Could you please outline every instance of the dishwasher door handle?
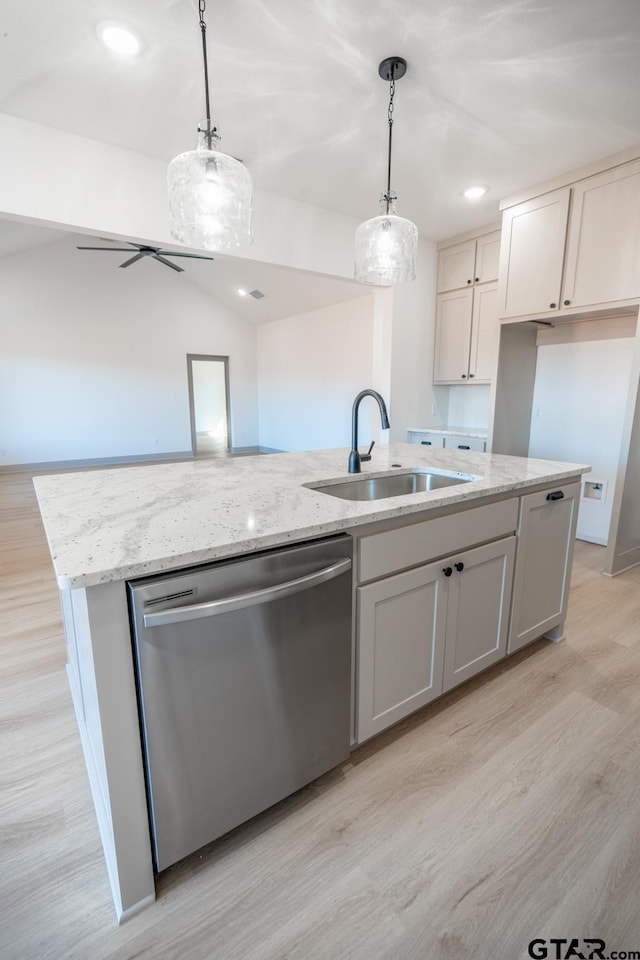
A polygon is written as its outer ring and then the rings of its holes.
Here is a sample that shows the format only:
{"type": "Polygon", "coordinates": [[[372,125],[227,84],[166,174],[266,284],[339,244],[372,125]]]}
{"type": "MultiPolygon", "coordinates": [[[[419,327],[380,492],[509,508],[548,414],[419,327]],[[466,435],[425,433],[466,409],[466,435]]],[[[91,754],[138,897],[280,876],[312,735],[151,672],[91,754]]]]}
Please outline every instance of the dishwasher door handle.
{"type": "Polygon", "coordinates": [[[284,598],[330,580],[351,569],[352,562],[349,557],[318,571],[299,578],[266,588],[203,603],[170,608],[165,610],[143,614],[143,623],[147,628],[197,619],[228,613],[248,607],[284,598]]]}

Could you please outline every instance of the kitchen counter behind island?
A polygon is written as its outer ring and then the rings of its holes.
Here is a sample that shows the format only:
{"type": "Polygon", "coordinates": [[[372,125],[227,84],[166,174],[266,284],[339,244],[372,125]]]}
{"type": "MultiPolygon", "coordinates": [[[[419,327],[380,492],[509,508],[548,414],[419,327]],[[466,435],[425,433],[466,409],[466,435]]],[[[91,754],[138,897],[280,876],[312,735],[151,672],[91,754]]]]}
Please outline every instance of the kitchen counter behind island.
{"type": "MultiPolygon", "coordinates": [[[[375,448],[371,462],[363,465],[361,478],[418,469],[473,478],[446,488],[363,502],[339,499],[312,488],[319,483],[359,480],[347,475],[348,450],[342,449],[231,459],[180,462],[36,477],[34,483],[60,591],[68,655],[68,673],[118,920],[123,920],[155,900],[155,885],[126,584],[128,580],[345,532],[371,549],[359,549],[354,574],[354,593],[370,599],[369,611],[374,618],[378,588],[443,566],[425,560],[501,536],[514,545],[519,503],[545,501],[556,484],[571,489],[574,504],[580,475],[589,469],[586,465],[397,444],[375,448]],[[414,567],[407,573],[395,574],[393,568],[414,567]]],[[[364,663],[362,646],[354,664],[354,690],[359,690],[360,741],[375,733],[397,717],[392,709],[386,721],[362,711],[368,679],[356,675],[364,663]]],[[[466,677],[467,667],[453,662],[443,667],[452,684],[466,677]]],[[[475,549],[455,558],[470,569],[485,556],[475,549]]],[[[566,597],[572,545],[566,539],[562,593],[566,597]]],[[[511,574],[503,580],[503,619],[511,598],[511,574]]],[[[548,621],[559,637],[565,606],[548,621]]],[[[399,683],[397,673],[382,693],[391,696],[399,683]]],[[[515,594],[523,588],[516,555],[515,594]]],[[[404,681],[413,673],[395,657],[404,681]]],[[[501,624],[501,656],[506,652],[505,623],[501,624]]],[[[458,587],[445,568],[446,587],[458,587]]],[[[384,642],[396,643],[393,630],[384,642]]],[[[521,642],[530,642],[530,636],[521,631],[521,642]]],[[[572,538],[575,521],[565,527],[572,538]]],[[[472,584],[471,574],[464,573],[464,582],[472,584]]],[[[509,546],[512,569],[514,546],[509,546]]]]}

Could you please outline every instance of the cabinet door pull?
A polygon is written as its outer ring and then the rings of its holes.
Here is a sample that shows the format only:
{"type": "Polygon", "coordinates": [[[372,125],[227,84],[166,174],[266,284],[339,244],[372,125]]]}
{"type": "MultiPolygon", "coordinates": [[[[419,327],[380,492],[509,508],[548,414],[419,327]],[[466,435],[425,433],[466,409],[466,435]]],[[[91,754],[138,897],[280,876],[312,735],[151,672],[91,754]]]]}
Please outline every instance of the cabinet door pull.
{"type": "Polygon", "coordinates": [[[448,566],[444,568],[443,569],[442,573],[443,572],[446,578],[451,576],[453,572],[452,567],[448,566]]]}
{"type": "Polygon", "coordinates": [[[551,309],[555,309],[557,305],[555,304],[557,303],[553,302],[549,304],[549,305],[551,309]]]}
{"type": "Polygon", "coordinates": [[[464,570],[464,563],[462,562],[457,562],[454,564],[456,571],[461,572],[464,570]]]}
{"type": "Polygon", "coordinates": [[[421,440],[421,445],[432,445],[432,441],[427,441],[423,440],[422,442],[421,440]]]}
{"type": "Polygon", "coordinates": [[[470,372],[469,377],[470,379],[475,377],[475,374],[471,373],[470,372]]]}
{"type": "Polygon", "coordinates": [[[466,379],[466,374],[463,373],[461,376],[462,379],[466,379]]]}
{"type": "Polygon", "coordinates": [[[563,301],[564,305],[566,306],[570,305],[571,301],[567,299],[563,301]]]}
{"type": "Polygon", "coordinates": [[[456,448],[463,450],[470,450],[470,446],[468,445],[458,445],[458,447],[456,448]]]}
{"type": "Polygon", "coordinates": [[[564,493],[562,490],[553,492],[547,494],[546,499],[548,501],[555,501],[560,500],[564,498],[564,493]]]}
{"type": "Polygon", "coordinates": [[[475,282],[479,282],[480,281],[480,277],[475,277],[475,282]]]}
{"type": "Polygon", "coordinates": [[[471,278],[470,280],[469,278],[467,281],[467,284],[471,284],[472,282],[471,278]]]}

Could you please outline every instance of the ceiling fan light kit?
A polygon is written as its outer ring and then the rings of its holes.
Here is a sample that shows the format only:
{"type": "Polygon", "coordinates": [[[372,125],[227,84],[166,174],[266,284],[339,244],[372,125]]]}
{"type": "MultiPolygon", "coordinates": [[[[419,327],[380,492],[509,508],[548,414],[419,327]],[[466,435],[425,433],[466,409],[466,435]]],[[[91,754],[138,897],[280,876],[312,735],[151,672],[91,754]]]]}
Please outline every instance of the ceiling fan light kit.
{"type": "Polygon", "coordinates": [[[387,286],[415,279],[415,265],[417,249],[418,233],[416,226],[410,221],[397,215],[396,210],[397,195],[391,190],[391,157],[395,82],[406,74],[407,62],[402,57],[388,57],[379,64],[379,76],[390,83],[390,97],[388,111],[387,188],[380,198],[381,210],[380,215],[364,222],[357,228],[355,243],[355,263],[354,278],[361,283],[387,286]]]}
{"type": "Polygon", "coordinates": [[[245,166],[233,157],[218,150],[220,137],[216,127],[212,125],[210,112],[205,13],[205,0],[199,0],[199,21],[202,43],[206,112],[206,119],[198,126],[199,138],[197,149],[177,155],[168,166],[168,183],[171,236],[180,242],[190,246],[214,251],[231,252],[252,243],[252,179],[245,166]]]}

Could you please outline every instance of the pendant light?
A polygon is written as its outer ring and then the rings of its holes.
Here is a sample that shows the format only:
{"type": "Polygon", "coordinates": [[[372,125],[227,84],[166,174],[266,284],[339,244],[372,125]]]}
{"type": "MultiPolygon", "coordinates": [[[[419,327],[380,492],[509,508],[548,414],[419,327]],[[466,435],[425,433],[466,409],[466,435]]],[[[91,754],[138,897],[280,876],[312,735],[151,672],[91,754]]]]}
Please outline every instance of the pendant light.
{"type": "Polygon", "coordinates": [[[386,191],[380,198],[381,214],[361,224],[356,232],[355,268],[354,277],[358,282],[381,285],[389,285],[414,280],[418,235],[417,227],[410,221],[396,215],[397,196],[391,189],[391,161],[393,117],[395,82],[406,74],[407,62],[402,57],[390,57],[380,62],[378,70],[380,77],[390,83],[390,97],[388,109],[388,154],[386,191]]]}
{"type": "Polygon", "coordinates": [[[216,127],[212,125],[210,112],[205,13],[206,0],[199,0],[199,23],[202,41],[206,114],[205,121],[198,126],[199,140],[197,149],[180,154],[171,161],[168,170],[170,229],[172,237],[188,246],[223,252],[232,251],[252,243],[251,223],[252,207],[252,183],[250,174],[242,163],[218,149],[220,137],[216,127]]]}

